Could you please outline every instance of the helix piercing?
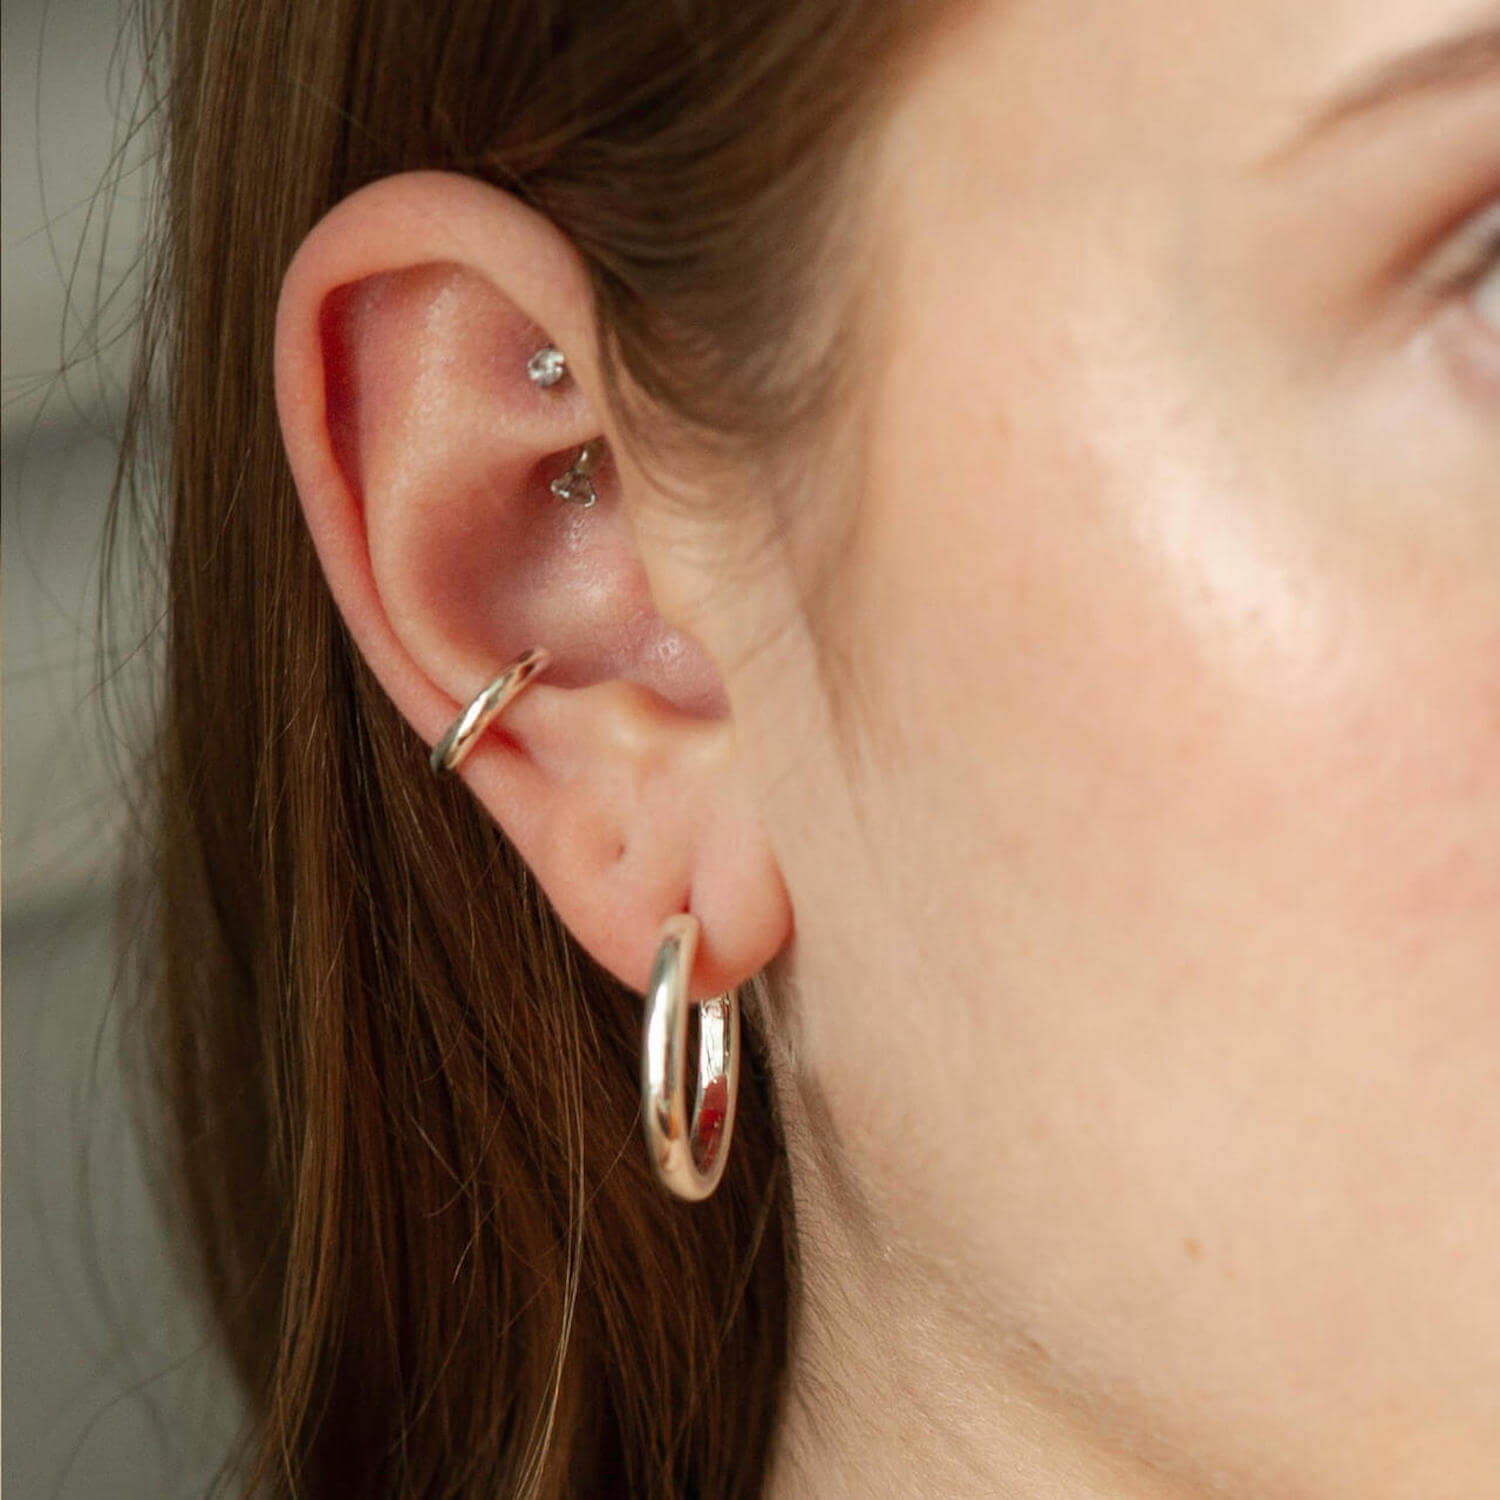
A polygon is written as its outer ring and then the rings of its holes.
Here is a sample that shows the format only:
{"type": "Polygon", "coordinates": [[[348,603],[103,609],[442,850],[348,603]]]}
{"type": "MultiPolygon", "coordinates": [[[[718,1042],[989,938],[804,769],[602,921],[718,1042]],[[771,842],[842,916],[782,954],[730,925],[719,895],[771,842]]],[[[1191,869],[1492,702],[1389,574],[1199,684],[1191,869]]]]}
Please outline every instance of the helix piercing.
{"type": "Polygon", "coordinates": [[[514,660],[478,693],[458,716],[430,754],[429,763],[434,774],[440,775],[456,770],[490,724],[520,692],[550,661],[550,654],[544,647],[533,647],[514,660]]]}

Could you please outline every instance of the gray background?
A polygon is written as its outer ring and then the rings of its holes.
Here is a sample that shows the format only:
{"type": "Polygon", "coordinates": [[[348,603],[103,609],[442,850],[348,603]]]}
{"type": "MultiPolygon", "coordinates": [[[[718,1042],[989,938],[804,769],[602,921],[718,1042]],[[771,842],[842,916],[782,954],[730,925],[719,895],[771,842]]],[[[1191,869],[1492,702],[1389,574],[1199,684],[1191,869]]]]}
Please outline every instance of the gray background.
{"type": "MultiPolygon", "coordinates": [[[[109,923],[133,738],[103,717],[95,639],[96,573],[138,282],[134,274],[147,185],[146,141],[126,134],[138,106],[131,42],[119,0],[6,0],[3,12],[3,459],[0,522],[1,702],[3,966],[3,1483],[12,1500],[202,1496],[234,1433],[236,1413],[222,1369],[178,1291],[144,1191],[140,1154],[129,1131],[114,1043],[129,997],[117,992],[109,923]]],[[[111,672],[110,701],[130,709],[126,722],[138,729],[150,706],[153,652],[148,644],[111,672]]],[[[129,590],[114,623],[124,644],[143,641],[154,602],[144,581],[129,590]]]]}

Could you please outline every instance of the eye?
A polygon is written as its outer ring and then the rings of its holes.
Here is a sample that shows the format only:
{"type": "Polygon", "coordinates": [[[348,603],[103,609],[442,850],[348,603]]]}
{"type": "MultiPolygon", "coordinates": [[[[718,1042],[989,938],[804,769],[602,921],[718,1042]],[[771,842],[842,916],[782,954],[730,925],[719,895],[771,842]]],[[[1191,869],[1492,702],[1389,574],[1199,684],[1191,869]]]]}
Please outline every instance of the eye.
{"type": "Polygon", "coordinates": [[[1494,198],[1448,233],[1428,259],[1416,283],[1425,312],[1421,321],[1431,330],[1465,388],[1480,395],[1489,406],[1500,396],[1500,198],[1494,198]]]}
{"type": "Polygon", "coordinates": [[[1500,338],[1500,246],[1496,246],[1491,256],[1488,266],[1481,271],[1469,294],[1469,300],[1481,324],[1490,332],[1500,338]]]}
{"type": "Polygon", "coordinates": [[[1486,331],[1500,333],[1500,198],[1468,218],[1438,251],[1430,267],[1430,283],[1436,291],[1462,299],[1486,331]]]}
{"type": "Polygon", "coordinates": [[[1500,398],[1500,200],[1496,200],[1460,228],[1436,258],[1443,273],[1441,284],[1432,287],[1443,309],[1431,325],[1437,334],[1437,346],[1446,352],[1450,368],[1459,378],[1463,388],[1478,396],[1489,411],[1500,398]]]}

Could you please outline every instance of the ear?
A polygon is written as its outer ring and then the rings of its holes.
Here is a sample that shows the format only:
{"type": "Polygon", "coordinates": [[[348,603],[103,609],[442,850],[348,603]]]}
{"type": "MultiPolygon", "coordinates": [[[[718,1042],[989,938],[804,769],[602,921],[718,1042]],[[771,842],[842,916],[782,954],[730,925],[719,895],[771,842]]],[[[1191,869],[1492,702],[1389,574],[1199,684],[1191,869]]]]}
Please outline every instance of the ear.
{"type": "Polygon", "coordinates": [[[276,323],[276,399],[289,463],[328,584],[353,637],[389,696],[429,746],[500,667],[534,644],[548,648],[552,664],[506,708],[458,773],[527,861],[560,916],[591,955],[635,989],[645,991],[662,921],[690,909],[703,929],[690,993],[697,999],[745,981],[791,936],[790,904],[739,758],[723,685],[704,649],[658,614],[629,517],[654,508],[634,470],[616,464],[598,375],[592,289],[577,251],[545,218],[503,191],[455,174],[420,172],[386,178],[346,198],[309,233],[285,276],[276,323]],[[557,497],[549,487],[587,439],[609,442],[588,509],[557,497]],[[568,375],[545,390],[527,378],[527,358],[549,341],[565,353],[568,375]]]}

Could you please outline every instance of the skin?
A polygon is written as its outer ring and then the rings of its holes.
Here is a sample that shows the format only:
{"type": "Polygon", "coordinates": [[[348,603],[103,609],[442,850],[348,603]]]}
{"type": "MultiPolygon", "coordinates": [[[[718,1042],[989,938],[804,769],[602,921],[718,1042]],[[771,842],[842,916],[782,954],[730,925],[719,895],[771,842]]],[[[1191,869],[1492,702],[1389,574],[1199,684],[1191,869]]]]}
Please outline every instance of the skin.
{"type": "Polygon", "coordinates": [[[1394,58],[1500,17],[1459,0],[1258,0],[1235,6],[1021,0],[963,7],[911,59],[872,156],[864,230],[883,262],[862,449],[807,504],[853,499],[853,526],[818,640],[799,606],[818,559],[806,536],[747,562],[740,516],[721,488],[684,511],[629,460],[602,395],[583,266],[553,227],[495,188],[416,173],[365,188],[315,229],[288,273],[278,319],[277,388],[289,458],[334,595],[381,680],[429,744],[501,662],[540,642],[558,657],[463,769],[585,947],[643,990],[662,919],[689,908],[704,926],[693,996],[742,983],[774,959],[786,1006],[772,1035],[810,1293],[771,1495],[1200,1496],[1483,1500],[1500,1474],[1500,347],[1494,285],[1463,226],[1500,197],[1500,47],[1464,73],[1327,117],[1330,105],[1394,58]],[[537,477],[602,432],[618,459],[591,511],[558,504],[537,477]],[[522,367],[545,337],[566,350],[573,381],[538,393],[522,367]],[[853,696],[835,701],[818,667],[831,646],[847,661],[853,696]]]}

